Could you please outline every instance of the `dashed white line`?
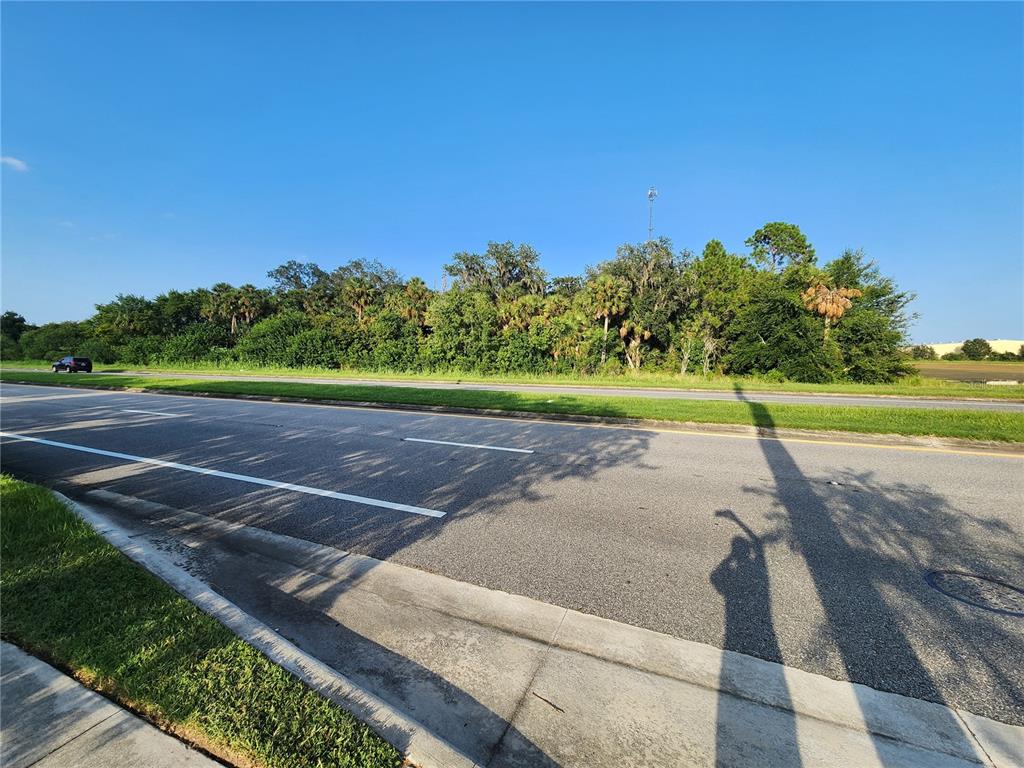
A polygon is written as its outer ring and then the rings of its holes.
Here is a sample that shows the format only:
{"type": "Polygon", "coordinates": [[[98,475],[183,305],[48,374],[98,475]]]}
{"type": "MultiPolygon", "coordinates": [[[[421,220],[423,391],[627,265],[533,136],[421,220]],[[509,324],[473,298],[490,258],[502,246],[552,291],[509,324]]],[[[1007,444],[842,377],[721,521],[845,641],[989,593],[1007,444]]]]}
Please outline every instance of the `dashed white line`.
{"type": "Polygon", "coordinates": [[[426,508],[322,489],[184,464],[55,441],[13,433],[0,431],[0,437],[115,458],[135,463],[141,463],[255,484],[290,491],[335,499],[414,514],[437,518],[445,517],[445,512],[426,508]]]}
{"type": "Polygon", "coordinates": [[[481,449],[529,454],[535,453],[533,450],[477,444],[470,444],[437,440],[406,437],[403,441],[424,443],[481,449]]]}
{"type": "Polygon", "coordinates": [[[121,412],[126,413],[144,414],[149,415],[167,417],[181,417],[190,416],[191,414],[161,412],[133,409],[121,409],[121,412]]]}

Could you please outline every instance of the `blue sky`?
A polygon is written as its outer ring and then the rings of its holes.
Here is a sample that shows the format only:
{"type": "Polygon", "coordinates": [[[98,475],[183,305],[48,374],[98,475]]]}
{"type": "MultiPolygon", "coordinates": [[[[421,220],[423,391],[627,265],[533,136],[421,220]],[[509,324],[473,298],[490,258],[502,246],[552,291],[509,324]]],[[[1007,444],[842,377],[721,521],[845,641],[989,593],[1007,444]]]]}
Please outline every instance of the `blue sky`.
{"type": "Polygon", "coordinates": [[[2,32],[2,303],[34,322],[82,318],[119,291],[146,294],[225,282],[266,284],[267,270],[289,259],[313,260],[328,268],[353,258],[374,258],[435,284],[446,259],[457,250],[482,250],[490,239],[534,244],[551,274],[573,273],[613,255],[617,244],[646,238],[648,185],[657,185],[656,231],[695,251],[715,236],[735,251],[766,220],[799,223],[824,261],[847,247],[862,247],[905,287],[918,293],[916,341],[1024,336],[1024,202],[1022,5],[1017,3],[633,4],[4,4],[2,32]]]}

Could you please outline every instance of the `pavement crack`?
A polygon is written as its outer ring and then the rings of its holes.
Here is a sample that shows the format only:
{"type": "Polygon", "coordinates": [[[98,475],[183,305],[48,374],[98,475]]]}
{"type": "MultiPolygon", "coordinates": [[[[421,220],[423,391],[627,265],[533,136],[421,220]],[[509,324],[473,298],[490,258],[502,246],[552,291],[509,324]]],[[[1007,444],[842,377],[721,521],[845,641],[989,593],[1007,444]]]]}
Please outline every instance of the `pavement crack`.
{"type": "Polygon", "coordinates": [[[565,710],[548,699],[533,691],[532,695],[543,701],[559,712],[564,714],[565,710]]]}
{"type": "MultiPolygon", "coordinates": [[[[541,670],[545,665],[555,647],[554,642],[568,613],[566,608],[555,630],[545,645],[545,650],[534,671],[528,683],[525,687],[499,738],[491,749],[485,766],[489,768],[494,762],[500,753],[503,744],[517,717],[541,670]]],[[[543,697],[537,696],[546,701],[543,697]]]]}

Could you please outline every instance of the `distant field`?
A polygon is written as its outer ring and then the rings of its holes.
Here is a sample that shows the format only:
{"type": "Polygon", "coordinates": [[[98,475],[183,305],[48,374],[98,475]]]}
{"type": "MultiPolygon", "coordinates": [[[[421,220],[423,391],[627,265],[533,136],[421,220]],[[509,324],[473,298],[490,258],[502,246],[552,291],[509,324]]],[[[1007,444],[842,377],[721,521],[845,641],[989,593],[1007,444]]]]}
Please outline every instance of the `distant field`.
{"type": "Polygon", "coordinates": [[[1014,380],[1024,383],[1024,362],[1008,361],[931,361],[914,361],[922,377],[936,379],[943,379],[964,382],[983,382],[993,380],[1014,380]]]}

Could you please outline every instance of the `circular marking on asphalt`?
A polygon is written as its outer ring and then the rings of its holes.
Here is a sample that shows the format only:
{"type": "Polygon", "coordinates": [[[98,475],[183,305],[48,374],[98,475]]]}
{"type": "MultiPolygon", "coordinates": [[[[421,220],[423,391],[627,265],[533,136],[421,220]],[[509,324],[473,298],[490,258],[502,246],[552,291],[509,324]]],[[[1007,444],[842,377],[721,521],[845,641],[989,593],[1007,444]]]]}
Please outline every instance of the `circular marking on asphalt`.
{"type": "Polygon", "coordinates": [[[975,574],[956,571],[930,571],[925,578],[928,584],[941,593],[967,604],[993,612],[1007,615],[1024,617],[1024,590],[996,579],[975,574]]]}

